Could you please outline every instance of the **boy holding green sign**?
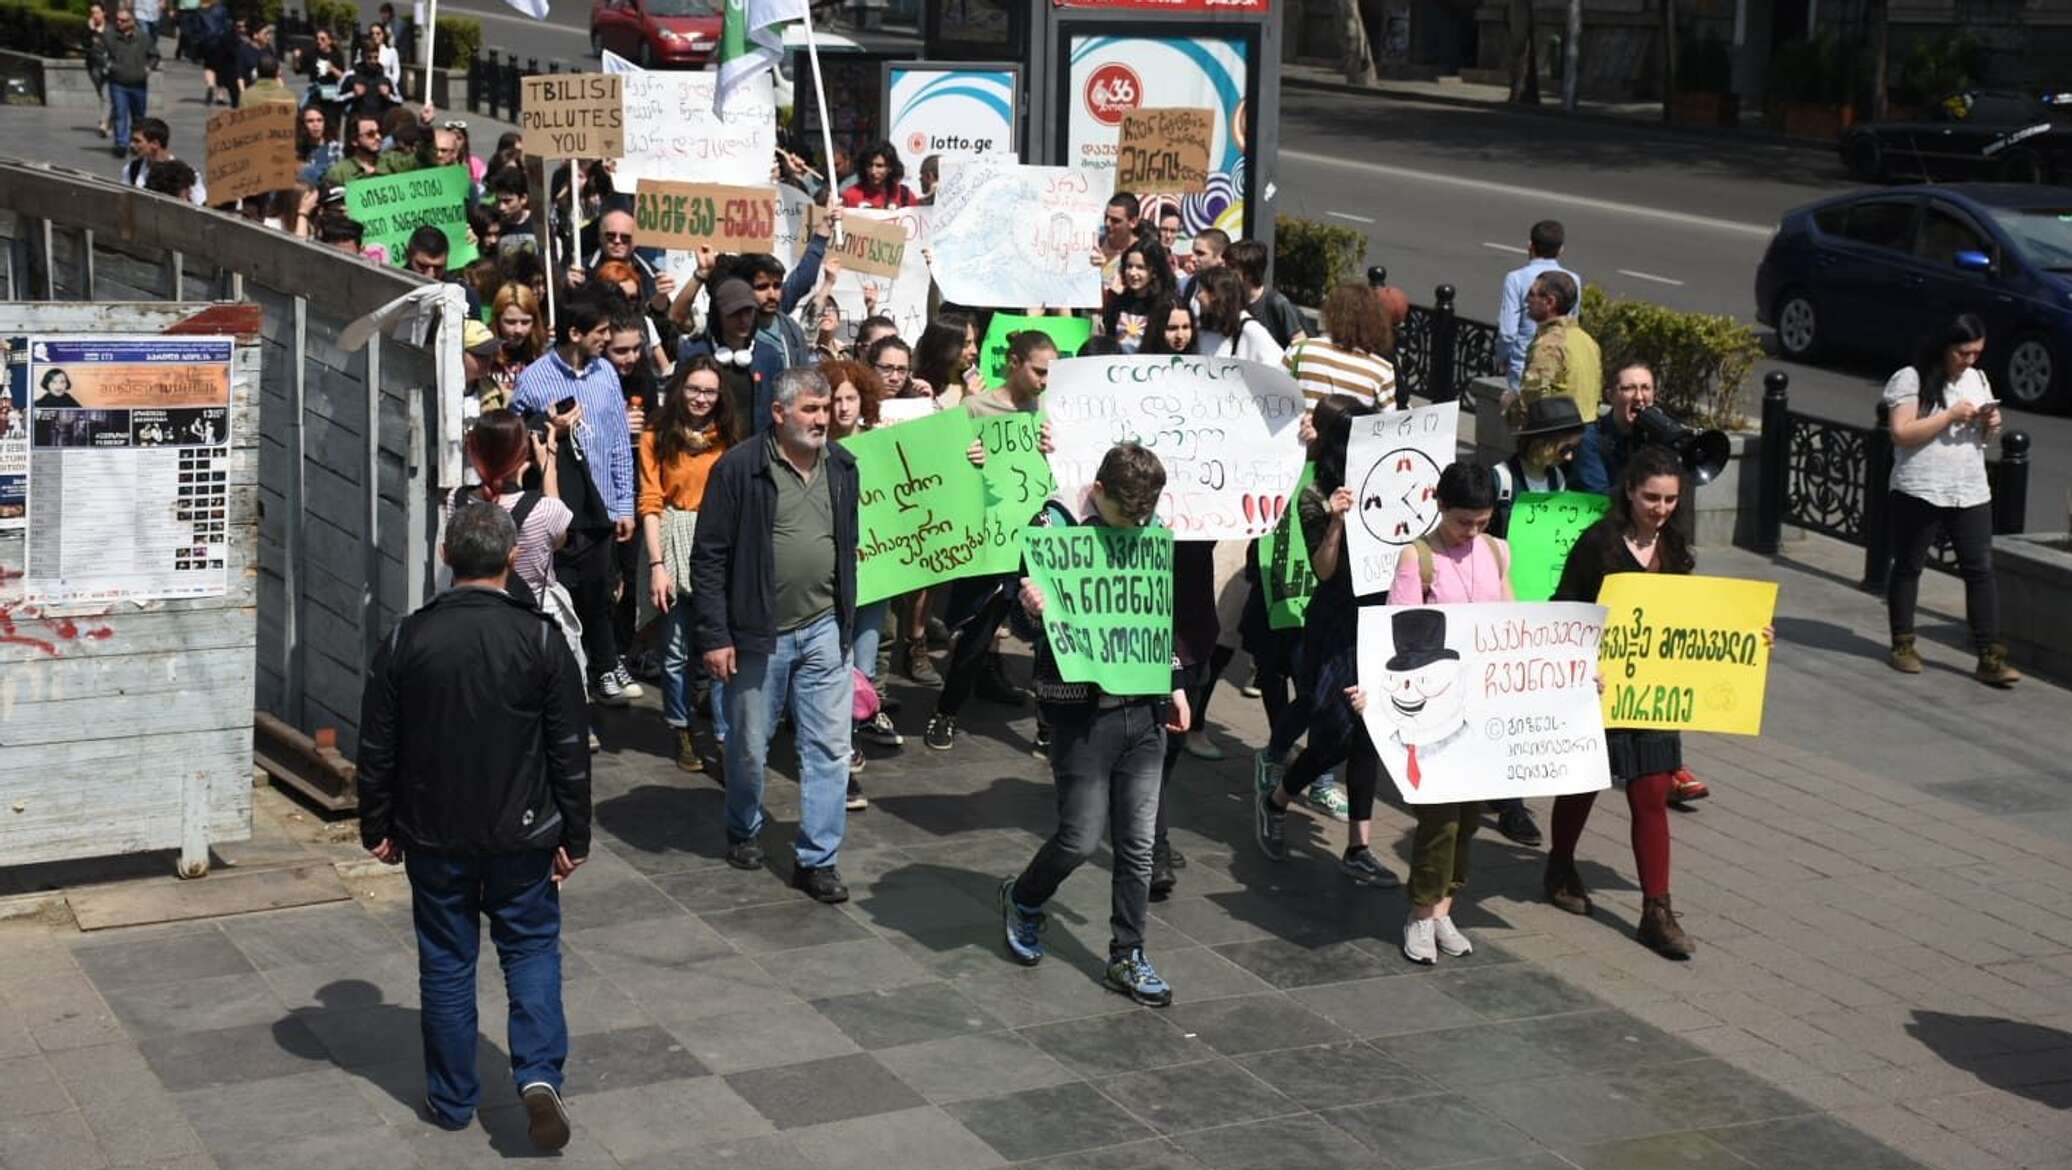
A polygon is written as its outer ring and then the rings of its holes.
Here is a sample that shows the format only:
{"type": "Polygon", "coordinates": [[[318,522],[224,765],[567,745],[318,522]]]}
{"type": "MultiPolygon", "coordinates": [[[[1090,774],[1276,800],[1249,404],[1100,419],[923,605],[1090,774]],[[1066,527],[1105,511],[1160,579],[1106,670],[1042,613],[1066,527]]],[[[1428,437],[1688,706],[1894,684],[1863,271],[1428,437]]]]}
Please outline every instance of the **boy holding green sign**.
{"type": "Polygon", "coordinates": [[[1058,504],[1049,504],[1024,536],[1027,571],[1009,620],[1035,648],[1034,685],[1053,736],[1050,757],[1058,797],[1059,827],[1017,878],[1002,882],[998,896],[1009,955],[1029,967],[1043,959],[1043,906],[1098,846],[1105,820],[1114,857],[1107,987],[1146,1005],[1169,1005],[1173,992],[1143,954],[1154,832],[1167,734],[1184,734],[1191,719],[1180,667],[1172,652],[1172,537],[1166,529],[1150,529],[1166,475],[1156,455],[1131,442],[1109,450],[1091,487],[1095,516],[1079,525],[1058,504]]]}

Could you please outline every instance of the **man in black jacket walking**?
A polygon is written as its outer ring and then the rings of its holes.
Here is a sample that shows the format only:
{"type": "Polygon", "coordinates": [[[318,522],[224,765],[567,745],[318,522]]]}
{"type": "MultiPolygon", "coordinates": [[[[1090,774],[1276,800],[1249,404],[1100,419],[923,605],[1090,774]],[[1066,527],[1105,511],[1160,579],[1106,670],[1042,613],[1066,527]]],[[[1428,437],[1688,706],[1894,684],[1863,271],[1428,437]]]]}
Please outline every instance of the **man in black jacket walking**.
{"type": "Polygon", "coordinates": [[[826,378],[811,366],[785,370],[777,379],[769,429],[733,446],[711,470],[691,554],[695,638],[711,676],[721,689],[728,728],[725,755],[727,861],[738,869],[758,869],[766,859],[756,840],[766,821],[762,799],[768,745],[777,711],[789,707],[800,765],[801,809],[793,884],[821,902],[838,903],[849,897],[835,866],[846,823],[845,799],[851,750],[852,682],[848,658],[855,618],[859,478],[853,456],[826,441],[832,396],[826,378]]]}
{"type": "Polygon", "coordinates": [[[362,842],[378,860],[408,868],[418,940],[428,1115],[443,1128],[464,1128],[477,1105],[475,972],[482,914],[488,916],[508,987],[510,1059],[535,1146],[559,1150],[570,1138],[559,1094],[569,1039],[561,1001],[559,886],[588,856],[591,809],[584,680],[553,619],[504,592],[516,549],[516,529],[508,513],[493,504],[472,501],[449,516],[443,552],[455,586],[397,624],[369,667],[361,716],[358,784],[362,842]]]}

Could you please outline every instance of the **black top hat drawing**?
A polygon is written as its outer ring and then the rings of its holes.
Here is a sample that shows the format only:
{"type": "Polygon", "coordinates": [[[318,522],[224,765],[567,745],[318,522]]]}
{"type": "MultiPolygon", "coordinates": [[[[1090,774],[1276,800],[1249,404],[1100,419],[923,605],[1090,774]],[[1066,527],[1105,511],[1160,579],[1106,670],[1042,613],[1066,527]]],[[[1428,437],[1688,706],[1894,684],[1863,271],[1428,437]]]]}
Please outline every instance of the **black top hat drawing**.
{"type": "Polygon", "coordinates": [[[1395,651],[1385,665],[1385,669],[1396,672],[1416,670],[1439,660],[1459,660],[1459,653],[1445,646],[1446,618],[1442,612],[1431,609],[1399,610],[1391,615],[1395,651]]]}

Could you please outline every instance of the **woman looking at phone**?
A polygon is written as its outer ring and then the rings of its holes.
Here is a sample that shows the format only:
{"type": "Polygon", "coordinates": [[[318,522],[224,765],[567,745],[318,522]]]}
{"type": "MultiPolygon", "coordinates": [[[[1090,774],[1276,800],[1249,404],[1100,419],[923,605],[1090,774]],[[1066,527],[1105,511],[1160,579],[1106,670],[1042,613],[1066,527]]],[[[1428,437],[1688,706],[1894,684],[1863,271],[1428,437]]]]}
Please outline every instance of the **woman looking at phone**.
{"type": "Polygon", "coordinates": [[[1895,453],[1889,504],[1894,558],[1887,596],[1892,645],[1888,663],[1901,673],[1920,674],[1924,665],[1916,647],[1915,614],[1920,577],[1937,531],[1946,532],[1956,550],[1966,595],[1966,615],[1977,660],[1974,677],[1988,685],[2008,689],[2022,677],[2007,664],[2005,647],[1999,640],[1997,586],[1991,563],[1992,493],[1985,466],[1985,445],[2001,428],[2001,412],[1979,363],[1986,346],[1984,323],[1975,315],[1961,313],[1924,341],[1914,363],[1894,372],[1884,390],[1895,453]]]}

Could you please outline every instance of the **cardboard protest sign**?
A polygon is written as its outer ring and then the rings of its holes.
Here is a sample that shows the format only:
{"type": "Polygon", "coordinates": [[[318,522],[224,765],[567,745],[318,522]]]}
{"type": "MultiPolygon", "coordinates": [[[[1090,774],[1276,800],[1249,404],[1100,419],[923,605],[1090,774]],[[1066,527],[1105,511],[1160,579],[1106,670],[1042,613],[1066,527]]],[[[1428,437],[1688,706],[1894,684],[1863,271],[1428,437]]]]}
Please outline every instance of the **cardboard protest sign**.
{"type": "Polygon", "coordinates": [[[981,572],[1012,573],[1019,569],[1020,543],[1013,536],[1029,523],[1055,489],[1055,482],[1040,446],[1042,413],[1017,412],[974,419],[975,432],[986,448],[986,459],[982,472],[989,529],[996,535],[981,557],[981,572]]]}
{"type": "Polygon", "coordinates": [[[1617,573],[1604,578],[1598,601],[1608,612],[1601,662],[1606,687],[1602,704],[1607,728],[1706,731],[1759,736],[1770,654],[1760,632],[1772,623],[1778,586],[1773,582],[1655,573],[1617,573]]]}
{"type": "Polygon", "coordinates": [[[623,154],[625,121],[622,76],[609,73],[565,73],[524,76],[520,124],[529,153],[545,158],[618,158],[623,154]]]}
{"type": "Polygon", "coordinates": [[[1569,554],[1579,535],[1609,511],[1610,498],[1593,493],[1571,491],[1567,492],[1525,492],[1515,497],[1506,539],[1511,553],[1509,573],[1517,601],[1545,601],[1553,596],[1569,554]]]}
{"type": "Polygon", "coordinates": [[[1121,529],[1096,526],[1030,527],[1022,533],[1022,552],[1030,580],[1044,596],[1042,623],[1063,681],[1092,683],[1115,695],[1160,695],[1172,692],[1173,642],[1173,534],[1165,528],[1121,529]]]}
{"type": "Polygon", "coordinates": [[[983,159],[960,167],[943,178],[933,206],[933,274],[945,300],[968,306],[1096,308],[1102,303],[1099,270],[1088,260],[1098,238],[1104,205],[1113,185],[1083,169],[1013,165],[983,159]]]}
{"type": "Polygon", "coordinates": [[[777,114],[771,75],[766,72],[730,93],[726,115],[715,112],[716,71],[643,70],[608,50],[601,55],[603,71],[621,78],[624,115],[623,153],[614,174],[615,187],[623,193],[652,178],[750,186],[767,184],[777,141],[777,114]]]}
{"type": "Polygon", "coordinates": [[[1426,407],[1355,418],[1346,461],[1346,485],[1354,490],[1354,506],[1344,528],[1355,596],[1386,591],[1393,582],[1400,553],[1435,526],[1440,514],[1435,491],[1441,471],[1455,460],[1459,405],[1448,402],[1426,407]]]}
{"type": "Polygon", "coordinates": [[[857,601],[862,604],[979,572],[976,561],[989,539],[984,504],[986,488],[980,471],[970,463],[966,451],[974,436],[971,418],[958,409],[939,413],[892,428],[873,429],[840,441],[856,458],[860,477],[857,601]]]}
{"type": "Polygon", "coordinates": [[[469,239],[466,211],[470,187],[468,171],[457,165],[354,180],[346,185],[346,209],[349,216],[364,227],[363,244],[385,246],[391,265],[400,266],[406,261],[405,245],[416,228],[426,224],[438,227],[447,238],[449,246],[448,268],[456,269],[474,260],[477,251],[469,239]]]}
{"type": "MultiPolygon", "coordinates": [[[[1306,539],[1301,530],[1296,508],[1291,505],[1282,514],[1274,527],[1259,539],[1257,560],[1270,628],[1278,630],[1300,628],[1317,581],[1310,564],[1306,539]]],[[[1306,463],[1290,494],[1290,499],[1297,499],[1314,478],[1315,464],[1306,463]]]]}
{"type": "Polygon", "coordinates": [[[1080,512],[1101,461],[1115,442],[1138,441],[1160,458],[1167,476],[1158,516],[1180,540],[1253,539],[1270,530],[1293,504],[1293,491],[1305,461],[1297,430],[1306,404],[1298,385],[1284,370],[1234,358],[1181,355],[1068,358],[1053,363],[1044,400],[1056,448],[1050,460],[1062,502],[1080,512]]]}
{"type": "Polygon", "coordinates": [[[681,183],[651,180],[643,182],[634,196],[636,246],[694,251],[702,243],[724,253],[769,252],[774,245],[778,204],[774,188],[681,183]]]}
{"type": "Polygon", "coordinates": [[[1138,194],[1198,194],[1207,190],[1212,139],[1215,128],[1215,112],[1209,108],[1146,107],[1124,112],[1118,141],[1116,188],[1138,194]]]}
{"type": "Polygon", "coordinates": [[[1362,607],[1360,614],[1356,674],[1367,701],[1363,721],[1377,752],[1404,801],[1413,804],[1468,802],[1596,791],[1609,787],[1609,765],[1595,681],[1606,610],[1583,603],[1487,603],[1466,605],[1362,607]]]}
{"type": "Polygon", "coordinates": [[[992,318],[982,343],[979,358],[980,369],[988,385],[998,385],[1005,380],[1009,340],[1013,334],[1033,329],[1042,331],[1056,342],[1061,357],[1071,357],[1092,336],[1092,320],[1083,317],[1029,316],[996,312],[992,318]]]}
{"type": "Polygon", "coordinates": [[[895,278],[899,276],[908,246],[907,231],[902,225],[859,216],[853,218],[844,216],[843,242],[838,246],[830,244],[829,256],[841,260],[845,272],[852,271],[864,276],[895,278]]]}
{"type": "Polygon", "coordinates": [[[295,187],[299,168],[296,153],[297,109],[286,102],[263,102],[217,112],[207,119],[204,182],[210,200],[221,203],[288,189],[295,187]]]}

